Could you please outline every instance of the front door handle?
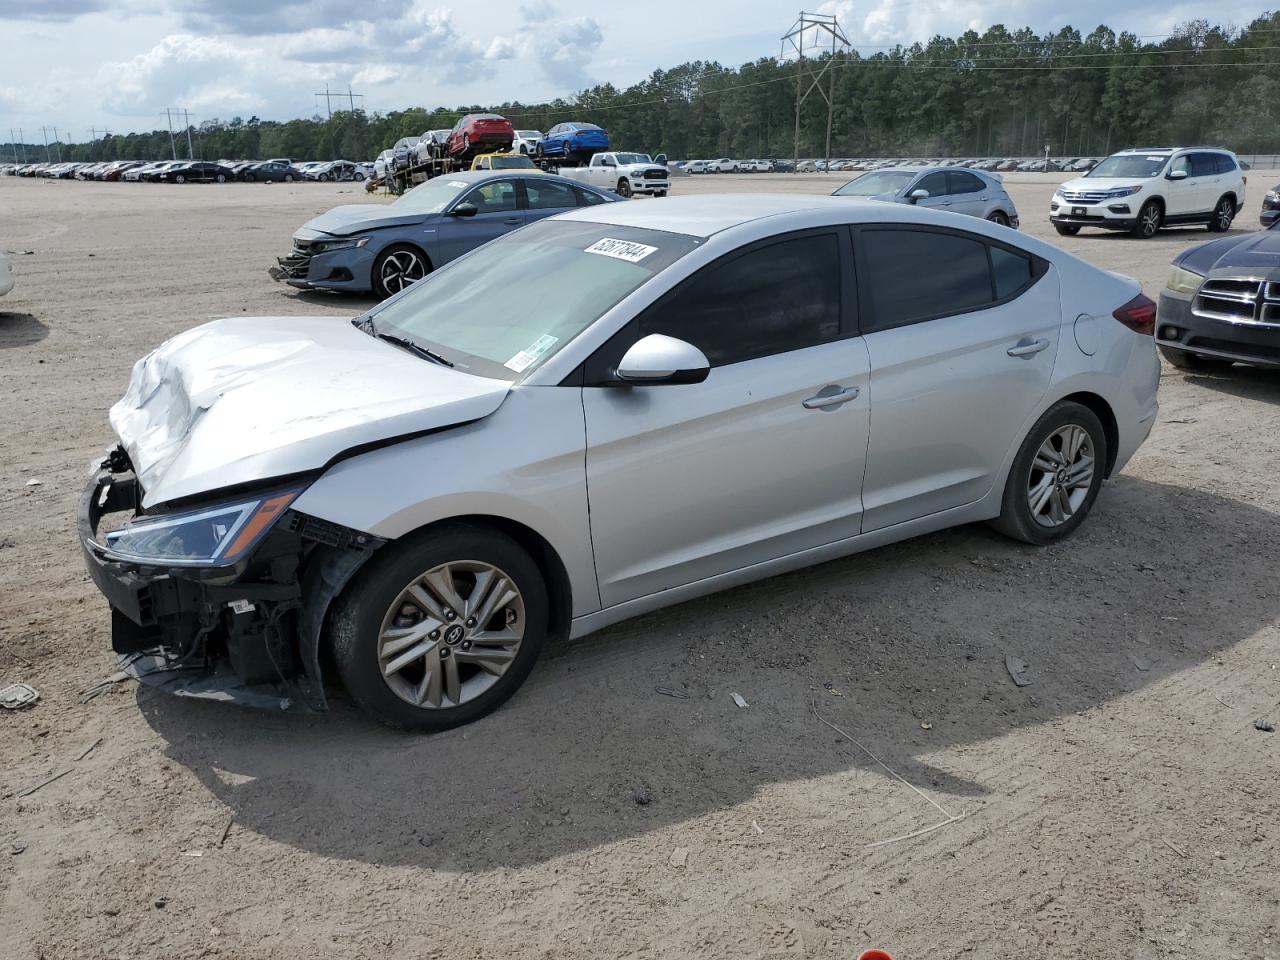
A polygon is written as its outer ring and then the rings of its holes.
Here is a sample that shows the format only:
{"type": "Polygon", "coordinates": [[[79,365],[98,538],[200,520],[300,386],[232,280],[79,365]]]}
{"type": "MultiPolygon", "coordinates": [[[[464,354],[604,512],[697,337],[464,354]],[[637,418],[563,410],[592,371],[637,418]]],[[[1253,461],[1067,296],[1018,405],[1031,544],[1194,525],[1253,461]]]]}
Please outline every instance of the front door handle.
{"type": "Polygon", "coordinates": [[[1046,349],[1051,344],[1048,339],[1043,338],[1030,341],[1025,339],[1007,350],[1007,355],[1011,357],[1020,358],[1028,358],[1046,349]]]}
{"type": "Polygon", "coordinates": [[[504,224],[513,225],[523,223],[522,218],[516,217],[504,219],[504,224]]]}
{"type": "Polygon", "coordinates": [[[834,407],[848,402],[858,397],[860,393],[860,388],[856,386],[844,387],[837,385],[830,385],[822,388],[818,394],[802,401],[802,406],[807,409],[821,409],[834,407]]]}

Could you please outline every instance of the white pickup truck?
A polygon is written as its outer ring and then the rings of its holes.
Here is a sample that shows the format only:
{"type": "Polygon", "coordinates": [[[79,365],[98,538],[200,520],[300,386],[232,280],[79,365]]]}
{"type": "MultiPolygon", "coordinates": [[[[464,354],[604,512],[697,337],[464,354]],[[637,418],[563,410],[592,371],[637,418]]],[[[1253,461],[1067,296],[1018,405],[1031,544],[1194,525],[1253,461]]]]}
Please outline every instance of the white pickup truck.
{"type": "Polygon", "coordinates": [[[657,197],[666,196],[669,189],[669,175],[665,162],[665,155],[660,155],[656,163],[648,154],[620,152],[594,153],[588,166],[574,168],[564,167],[558,171],[561,176],[581,181],[600,188],[611,190],[624,197],[630,197],[635,194],[646,194],[657,197]]]}

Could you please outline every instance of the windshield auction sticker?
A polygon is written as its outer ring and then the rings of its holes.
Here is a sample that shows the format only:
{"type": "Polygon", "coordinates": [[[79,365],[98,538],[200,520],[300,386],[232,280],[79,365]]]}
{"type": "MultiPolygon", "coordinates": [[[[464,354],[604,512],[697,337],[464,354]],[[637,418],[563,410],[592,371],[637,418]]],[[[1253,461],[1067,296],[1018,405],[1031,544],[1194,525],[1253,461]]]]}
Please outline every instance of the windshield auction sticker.
{"type": "Polygon", "coordinates": [[[586,248],[585,252],[606,256],[634,263],[639,262],[655,252],[659,248],[639,243],[609,238],[603,238],[586,248]]]}
{"type": "Polygon", "coordinates": [[[448,185],[452,187],[461,189],[467,187],[469,184],[463,181],[450,181],[448,185]]]}
{"type": "Polygon", "coordinates": [[[543,335],[527,348],[519,352],[506,362],[504,366],[516,372],[521,373],[548,351],[559,339],[550,335],[543,335]]]}

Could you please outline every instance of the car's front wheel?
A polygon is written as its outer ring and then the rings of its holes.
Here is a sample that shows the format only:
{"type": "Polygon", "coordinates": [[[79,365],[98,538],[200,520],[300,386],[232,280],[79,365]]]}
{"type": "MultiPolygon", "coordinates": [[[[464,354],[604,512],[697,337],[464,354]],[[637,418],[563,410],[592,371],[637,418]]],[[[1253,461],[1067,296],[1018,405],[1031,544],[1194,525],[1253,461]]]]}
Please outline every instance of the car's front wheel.
{"type": "Polygon", "coordinates": [[[1133,236],[1142,239],[1148,239],[1156,235],[1162,224],[1163,214],[1160,204],[1152,200],[1144,204],[1139,212],[1137,220],[1132,229],[1133,236]]]}
{"type": "Polygon", "coordinates": [[[1218,201],[1207,226],[1210,232],[1225,232],[1229,230],[1234,219],[1236,211],[1235,203],[1231,197],[1225,196],[1218,201]]]}
{"type": "Polygon", "coordinates": [[[430,269],[425,257],[419,249],[407,245],[402,244],[389,247],[377,256],[373,264],[372,275],[373,292],[380,300],[385,299],[426,276],[430,269]]]}
{"type": "Polygon", "coordinates": [[[431,530],[384,547],[357,576],[335,605],[329,633],[337,669],[350,695],[381,723],[422,732],[443,730],[479,719],[504,703],[528,676],[545,642],[549,620],[547,590],[536,564],[514,540],[490,528],[460,523],[431,530]]]}
{"type": "Polygon", "coordinates": [[[1092,410],[1074,401],[1061,401],[1044,413],[1025,438],[1013,462],[1006,483],[1001,513],[993,525],[1008,536],[1031,544],[1045,545],[1070,534],[1084,521],[1100,490],[1108,458],[1107,439],[1101,422],[1092,410]]]}
{"type": "Polygon", "coordinates": [[[1184,350],[1159,344],[1158,348],[1161,355],[1172,365],[1180,369],[1195,372],[1208,372],[1218,370],[1224,370],[1232,366],[1232,361],[1220,358],[1203,356],[1184,350]]]}
{"type": "Polygon", "coordinates": [[[620,179],[617,185],[616,192],[621,196],[625,198],[630,198],[633,194],[632,188],[628,180],[624,179],[620,179]]]}
{"type": "Polygon", "coordinates": [[[1002,226],[1009,226],[1010,221],[1008,217],[1003,211],[995,210],[985,218],[989,221],[1002,226]]]}
{"type": "Polygon", "coordinates": [[[1080,226],[1071,224],[1055,223],[1054,226],[1059,235],[1068,236],[1074,236],[1078,234],[1080,230],[1080,226]]]}

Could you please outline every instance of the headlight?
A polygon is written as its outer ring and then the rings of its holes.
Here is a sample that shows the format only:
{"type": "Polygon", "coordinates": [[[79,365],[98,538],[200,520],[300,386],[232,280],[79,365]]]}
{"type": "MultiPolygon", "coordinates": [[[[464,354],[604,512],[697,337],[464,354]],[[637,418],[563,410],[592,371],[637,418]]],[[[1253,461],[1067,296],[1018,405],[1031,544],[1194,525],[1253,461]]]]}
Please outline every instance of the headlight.
{"type": "Polygon", "coordinates": [[[370,238],[366,237],[356,238],[328,241],[322,241],[313,243],[311,249],[316,252],[331,252],[336,250],[358,248],[364,247],[369,242],[370,238]]]}
{"type": "Polygon", "coordinates": [[[1203,276],[1175,265],[1171,269],[1167,284],[1168,289],[1176,292],[1190,295],[1196,293],[1204,279],[1203,276]]]}
{"type": "Polygon", "coordinates": [[[1278,194],[1276,190],[1269,190],[1265,195],[1265,200],[1275,202],[1280,201],[1280,194],[1278,194]]]}
{"type": "Polygon", "coordinates": [[[301,492],[302,487],[244,500],[235,501],[186,513],[139,518],[105,535],[105,549],[114,558],[164,565],[224,566],[233,564],[247,554],[261,539],[301,492]]]}
{"type": "Polygon", "coordinates": [[[1129,187],[1120,187],[1108,191],[1108,198],[1119,198],[1129,196],[1139,192],[1143,188],[1140,186],[1131,186],[1129,187]]]}

